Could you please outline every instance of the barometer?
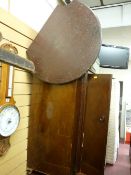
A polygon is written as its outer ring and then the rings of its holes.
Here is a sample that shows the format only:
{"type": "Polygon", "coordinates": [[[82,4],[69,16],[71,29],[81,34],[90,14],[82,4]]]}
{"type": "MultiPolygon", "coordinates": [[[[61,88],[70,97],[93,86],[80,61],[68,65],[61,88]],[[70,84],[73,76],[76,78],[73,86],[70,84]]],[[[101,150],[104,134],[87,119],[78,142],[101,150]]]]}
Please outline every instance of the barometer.
{"type": "Polygon", "coordinates": [[[20,115],[18,110],[16,106],[10,105],[5,105],[1,107],[0,110],[0,135],[4,137],[7,137],[13,134],[16,130],[18,126],[20,119],[20,115]]]}
{"type": "MultiPolygon", "coordinates": [[[[13,88],[14,72],[14,68],[12,65],[8,65],[4,63],[1,64],[2,68],[1,73],[0,99],[0,156],[2,156],[7,152],[10,147],[10,137],[16,130],[19,124],[20,119],[20,115],[18,109],[15,105],[15,101],[13,95],[13,88]]],[[[1,45],[1,48],[8,51],[14,53],[12,54],[17,54],[18,52],[16,47],[9,43],[5,43],[1,45]]]]}

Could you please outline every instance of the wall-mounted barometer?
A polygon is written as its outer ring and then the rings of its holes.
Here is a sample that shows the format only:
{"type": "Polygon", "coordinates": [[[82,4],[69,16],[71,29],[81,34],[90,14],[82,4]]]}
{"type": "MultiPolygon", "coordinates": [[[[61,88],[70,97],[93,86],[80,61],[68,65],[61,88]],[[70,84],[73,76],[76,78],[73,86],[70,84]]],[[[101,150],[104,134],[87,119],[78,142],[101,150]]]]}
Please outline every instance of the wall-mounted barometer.
{"type": "MultiPolygon", "coordinates": [[[[9,65],[2,63],[1,77],[0,96],[0,156],[3,156],[8,150],[10,146],[10,137],[16,130],[19,124],[20,118],[19,110],[18,109],[15,105],[15,102],[13,96],[13,87],[14,71],[14,67],[11,65],[9,65]]],[[[1,45],[1,48],[13,53],[13,54],[17,54],[18,53],[17,49],[13,45],[9,43],[6,43],[1,45]]]]}

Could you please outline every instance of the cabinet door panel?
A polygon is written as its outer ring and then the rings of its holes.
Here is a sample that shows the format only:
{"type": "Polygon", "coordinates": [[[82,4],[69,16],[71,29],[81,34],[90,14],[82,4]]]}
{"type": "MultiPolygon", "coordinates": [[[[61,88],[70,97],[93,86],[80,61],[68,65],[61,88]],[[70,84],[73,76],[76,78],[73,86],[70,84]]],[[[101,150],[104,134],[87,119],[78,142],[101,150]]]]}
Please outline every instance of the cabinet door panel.
{"type": "Polygon", "coordinates": [[[75,81],[69,84],[59,85],[52,85],[47,83],[39,82],[39,83],[34,81],[32,87],[32,95],[31,108],[30,121],[29,134],[28,157],[28,167],[39,170],[51,175],[70,175],[71,159],[72,137],[74,121],[75,108],[76,94],[76,90],[77,82],[75,81]]]}
{"type": "Polygon", "coordinates": [[[109,115],[110,103],[111,83],[111,79],[112,79],[111,75],[89,75],[88,85],[87,92],[86,111],[84,123],[83,140],[82,156],[81,167],[81,171],[87,174],[100,175],[104,175],[104,166],[105,162],[106,146],[107,139],[108,123],[109,115]]]}

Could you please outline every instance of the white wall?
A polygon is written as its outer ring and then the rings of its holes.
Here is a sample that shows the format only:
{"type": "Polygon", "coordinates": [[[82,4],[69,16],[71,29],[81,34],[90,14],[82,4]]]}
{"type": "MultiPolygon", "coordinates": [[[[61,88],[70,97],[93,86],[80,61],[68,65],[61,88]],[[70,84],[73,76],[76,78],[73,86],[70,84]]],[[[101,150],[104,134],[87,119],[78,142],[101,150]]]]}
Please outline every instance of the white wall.
{"type": "MultiPolygon", "coordinates": [[[[125,128],[124,130],[125,121],[124,117],[125,113],[125,102],[127,103],[126,108],[130,108],[131,110],[131,56],[130,54],[130,59],[128,69],[114,69],[104,68],[100,68],[100,73],[111,74],[113,74],[113,77],[120,81],[123,81],[124,85],[123,94],[123,107],[122,116],[121,131],[121,138],[124,138],[125,136],[125,128]]],[[[129,47],[131,48],[131,26],[120,27],[104,29],[102,31],[102,43],[104,44],[108,44],[120,46],[124,46],[129,47]]]]}
{"type": "Polygon", "coordinates": [[[103,29],[102,32],[102,42],[106,44],[111,44],[123,46],[131,47],[131,24],[130,26],[116,27],[109,28],[107,29],[103,29]]]}
{"type": "MultiPolygon", "coordinates": [[[[131,48],[131,26],[123,27],[121,27],[105,29],[102,30],[102,43],[106,44],[110,44],[120,46],[125,46],[131,48]]],[[[128,69],[112,69],[102,68],[101,71],[105,73],[112,73],[115,79],[116,77],[119,80],[124,82],[124,92],[127,103],[129,103],[129,104],[131,108],[131,54],[130,57],[129,65],[128,69]]]]}

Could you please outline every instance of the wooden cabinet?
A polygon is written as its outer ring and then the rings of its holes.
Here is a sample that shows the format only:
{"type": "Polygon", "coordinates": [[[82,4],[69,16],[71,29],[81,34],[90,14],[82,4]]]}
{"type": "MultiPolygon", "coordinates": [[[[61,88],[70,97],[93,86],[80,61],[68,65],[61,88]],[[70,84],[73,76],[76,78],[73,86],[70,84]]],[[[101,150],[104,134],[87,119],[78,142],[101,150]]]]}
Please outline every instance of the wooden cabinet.
{"type": "Polygon", "coordinates": [[[32,88],[32,93],[31,106],[29,128],[28,156],[28,167],[37,170],[44,172],[51,175],[72,175],[77,173],[81,171],[86,174],[103,175],[106,144],[108,124],[109,108],[110,101],[111,81],[111,75],[85,75],[79,79],[70,83],[61,85],[52,85],[38,80],[34,77],[32,88]]]}

